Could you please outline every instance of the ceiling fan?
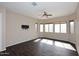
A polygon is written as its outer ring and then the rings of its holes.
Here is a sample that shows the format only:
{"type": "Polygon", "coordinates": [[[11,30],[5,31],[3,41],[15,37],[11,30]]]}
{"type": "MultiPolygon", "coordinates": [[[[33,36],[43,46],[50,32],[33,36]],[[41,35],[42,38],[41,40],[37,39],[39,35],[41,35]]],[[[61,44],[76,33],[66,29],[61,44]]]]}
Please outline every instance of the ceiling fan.
{"type": "Polygon", "coordinates": [[[48,16],[52,16],[52,14],[49,14],[45,11],[44,10],[42,17],[47,17],[48,19],[48,16]]]}

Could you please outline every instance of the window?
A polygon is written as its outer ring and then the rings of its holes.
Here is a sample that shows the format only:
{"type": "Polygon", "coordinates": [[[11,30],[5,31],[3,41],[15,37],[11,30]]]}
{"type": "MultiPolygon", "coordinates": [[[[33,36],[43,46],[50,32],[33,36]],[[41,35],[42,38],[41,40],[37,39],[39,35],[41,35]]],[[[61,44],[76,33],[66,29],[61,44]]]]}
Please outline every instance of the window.
{"type": "MultiPolygon", "coordinates": [[[[54,25],[50,23],[51,24],[44,24],[46,25],[40,24],[40,32],[44,32],[45,31],[46,32],[54,32],[55,29],[55,33],[66,33],[67,31],[67,24],[65,23],[60,24],[56,24],[54,25]],[[44,31],[43,31],[43,30],[44,30],[44,31]]],[[[74,31],[74,30],[73,29],[73,31],[74,31]]]]}
{"type": "Polygon", "coordinates": [[[55,32],[58,33],[60,32],[60,24],[55,24],[55,32]]]}
{"type": "Polygon", "coordinates": [[[61,24],[61,33],[66,33],[66,24],[61,24]]]}
{"type": "Polygon", "coordinates": [[[53,24],[49,24],[49,32],[53,32],[53,24]]]}
{"type": "Polygon", "coordinates": [[[43,24],[40,24],[40,32],[43,32],[43,24]]]}
{"type": "Polygon", "coordinates": [[[45,32],[53,32],[53,24],[45,24],[45,32]]]}
{"type": "Polygon", "coordinates": [[[66,23],[62,24],[55,24],[55,33],[66,33],[67,31],[66,23]]]}
{"type": "Polygon", "coordinates": [[[36,32],[37,30],[37,26],[38,26],[36,22],[35,27],[36,32]]]}
{"type": "Polygon", "coordinates": [[[49,24],[45,24],[45,32],[48,32],[49,30],[48,25],[49,27],[49,24]]]}
{"type": "Polygon", "coordinates": [[[74,21],[70,21],[70,33],[74,33],[74,21]]]}

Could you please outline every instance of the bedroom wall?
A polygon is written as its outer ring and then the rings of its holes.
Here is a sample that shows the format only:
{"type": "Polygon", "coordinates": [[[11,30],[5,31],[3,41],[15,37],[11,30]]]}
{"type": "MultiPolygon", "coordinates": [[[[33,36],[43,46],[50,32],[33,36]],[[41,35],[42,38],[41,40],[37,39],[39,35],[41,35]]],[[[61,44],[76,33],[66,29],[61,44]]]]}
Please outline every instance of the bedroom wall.
{"type": "MultiPolygon", "coordinates": [[[[70,34],[69,29],[69,20],[75,20],[76,19],[76,15],[74,14],[72,14],[72,15],[60,17],[55,18],[46,20],[39,20],[39,23],[37,24],[42,23],[54,23],[52,24],[57,23],[66,22],[67,24],[67,33],[55,33],[43,32],[38,32],[40,37],[46,37],[60,40],[69,41],[73,43],[76,43],[75,36],[74,37],[75,33],[74,34],[70,34]]],[[[38,29],[38,31],[39,31],[39,30],[38,29]]]]}
{"type": "Polygon", "coordinates": [[[0,51],[2,51],[6,50],[6,9],[0,6],[0,51]]]}
{"type": "Polygon", "coordinates": [[[7,36],[6,45],[9,46],[13,45],[24,42],[37,38],[37,32],[35,30],[35,22],[36,24],[37,20],[31,18],[17,13],[9,10],[7,10],[6,13],[7,17],[6,15],[7,22],[6,26],[7,24],[7,36]],[[25,30],[21,29],[21,25],[29,25],[29,29],[25,30]]]}
{"type": "Polygon", "coordinates": [[[78,6],[76,13],[77,19],[75,21],[75,35],[76,43],[76,47],[79,54],[79,3],[78,6]]]}

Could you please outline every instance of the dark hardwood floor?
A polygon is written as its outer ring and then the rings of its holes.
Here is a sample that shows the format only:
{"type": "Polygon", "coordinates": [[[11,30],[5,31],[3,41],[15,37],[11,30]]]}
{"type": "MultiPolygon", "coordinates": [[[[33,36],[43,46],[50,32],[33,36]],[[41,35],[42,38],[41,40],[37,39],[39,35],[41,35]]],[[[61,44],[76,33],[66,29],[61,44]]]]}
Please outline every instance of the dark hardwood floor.
{"type": "Polygon", "coordinates": [[[76,50],[72,50],[60,47],[56,46],[55,45],[55,41],[53,40],[48,39],[44,39],[44,40],[48,40],[52,41],[47,43],[47,44],[42,41],[43,39],[38,39],[40,40],[35,39],[37,40],[33,40],[26,42],[21,43],[13,46],[7,47],[7,50],[2,52],[0,52],[0,55],[3,56],[77,56],[78,55],[76,50]],[[53,44],[49,44],[52,43],[53,42],[53,44]]]}

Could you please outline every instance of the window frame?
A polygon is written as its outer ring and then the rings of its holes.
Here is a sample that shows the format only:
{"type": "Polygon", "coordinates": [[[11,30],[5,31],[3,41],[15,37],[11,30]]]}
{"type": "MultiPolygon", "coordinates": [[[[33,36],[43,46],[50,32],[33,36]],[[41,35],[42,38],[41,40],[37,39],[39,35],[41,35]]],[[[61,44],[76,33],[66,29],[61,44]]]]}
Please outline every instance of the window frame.
{"type": "Polygon", "coordinates": [[[48,26],[48,33],[49,31],[49,24],[47,23],[45,23],[44,26],[44,32],[47,33],[45,30],[45,25],[47,24],[48,26]]]}
{"type": "Polygon", "coordinates": [[[58,23],[54,24],[54,33],[61,33],[61,24],[59,23],[58,23]],[[59,25],[59,32],[55,32],[55,26],[56,24],[60,24],[59,25]]]}
{"type": "Polygon", "coordinates": [[[70,34],[74,34],[75,30],[75,24],[74,20],[70,20],[69,23],[69,31],[70,34]],[[73,33],[71,30],[71,24],[70,23],[73,22],[74,22],[73,27],[73,33]]]}
{"type": "Polygon", "coordinates": [[[43,25],[43,31],[41,31],[44,32],[44,25],[45,24],[41,23],[39,25],[39,32],[41,32],[40,30],[40,25],[43,25]]]}
{"type": "MultiPolygon", "coordinates": [[[[61,23],[41,23],[40,22],[39,28],[41,24],[43,25],[43,31],[41,32],[49,33],[62,33],[60,34],[64,33],[63,34],[67,33],[67,23],[65,22],[61,23]],[[66,30],[65,28],[66,32],[65,33],[61,31],[61,26],[62,24],[66,24],[66,30]],[[59,24],[59,32],[56,32],[55,29],[55,25],[58,24],[59,24]],[[48,28],[48,31],[45,31],[45,25],[47,24],[48,25],[47,29],[48,28]],[[49,30],[50,28],[50,24],[54,25],[52,27],[52,32],[49,30]]],[[[40,27],[39,30],[41,33],[40,29],[40,27]]]]}
{"type": "Polygon", "coordinates": [[[49,28],[49,26],[51,24],[53,25],[52,28],[52,32],[49,31],[51,30],[48,29],[48,30],[51,34],[52,33],[54,32],[54,25],[55,24],[51,23],[49,23],[48,27],[49,28]]]}
{"type": "Polygon", "coordinates": [[[35,31],[38,32],[38,23],[35,23],[35,31]]]}
{"type": "Polygon", "coordinates": [[[44,25],[44,32],[46,33],[50,32],[48,33],[53,33],[54,31],[54,24],[52,23],[46,23],[44,25]],[[52,30],[52,32],[49,31],[49,25],[52,24],[53,25],[52,30]],[[48,26],[48,32],[45,31],[45,25],[47,24],[48,26]]]}
{"type": "MultiPolygon", "coordinates": [[[[62,23],[61,22],[60,27],[61,28],[61,24],[66,24],[66,30],[65,28],[66,32],[63,34],[67,33],[67,23],[62,23]]],[[[60,33],[62,33],[64,32],[61,32],[61,29],[60,29],[60,33]]]]}

